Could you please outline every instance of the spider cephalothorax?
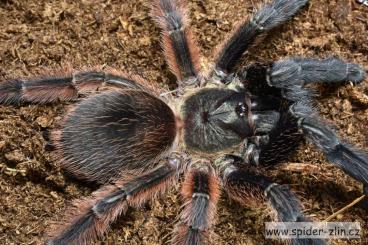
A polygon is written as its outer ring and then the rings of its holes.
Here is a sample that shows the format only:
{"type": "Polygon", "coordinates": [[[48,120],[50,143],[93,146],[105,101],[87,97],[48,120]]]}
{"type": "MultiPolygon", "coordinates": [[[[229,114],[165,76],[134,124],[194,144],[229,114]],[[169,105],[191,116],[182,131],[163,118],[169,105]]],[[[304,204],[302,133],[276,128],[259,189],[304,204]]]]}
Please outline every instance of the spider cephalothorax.
{"type": "MultiPolygon", "coordinates": [[[[252,64],[235,72],[235,65],[241,56],[260,34],[277,26],[289,19],[309,1],[305,0],[276,0],[260,9],[247,21],[242,21],[219,48],[214,60],[207,73],[201,72],[199,61],[199,52],[188,24],[188,17],[183,0],[155,0],[152,4],[152,15],[162,29],[163,47],[168,63],[178,82],[178,88],[173,91],[165,91],[141,78],[117,72],[109,68],[70,72],[64,76],[39,79],[7,81],[0,83],[0,103],[18,103],[23,102],[42,103],[81,100],[68,114],[59,129],[52,133],[57,159],[68,172],[84,180],[97,182],[103,186],[87,198],[78,201],[67,211],[63,221],[50,228],[46,244],[87,244],[104,235],[113,221],[126,212],[128,207],[136,207],[172,186],[181,174],[185,175],[182,192],[185,203],[179,224],[175,228],[172,240],[174,244],[202,244],[209,240],[221,187],[234,199],[243,203],[260,196],[253,193],[263,193],[280,220],[284,222],[296,222],[307,221],[295,196],[285,187],[277,185],[261,174],[261,168],[282,162],[297,146],[304,136],[324,153],[328,159],[364,185],[365,191],[368,184],[368,155],[341,141],[329,126],[320,120],[312,105],[313,95],[307,87],[311,82],[334,83],[350,81],[356,83],[362,82],[366,74],[360,66],[335,58],[321,59],[301,58],[297,57],[265,64],[252,64]]],[[[324,244],[323,240],[316,239],[296,240],[292,244],[324,244]]]]}
{"type": "Polygon", "coordinates": [[[205,88],[197,91],[186,99],[181,109],[184,126],[184,142],[189,149],[194,149],[203,152],[211,153],[218,152],[231,147],[240,143],[243,139],[252,135],[252,116],[248,117],[249,108],[245,101],[249,101],[249,96],[244,91],[237,91],[229,89],[215,88],[205,88]]]}

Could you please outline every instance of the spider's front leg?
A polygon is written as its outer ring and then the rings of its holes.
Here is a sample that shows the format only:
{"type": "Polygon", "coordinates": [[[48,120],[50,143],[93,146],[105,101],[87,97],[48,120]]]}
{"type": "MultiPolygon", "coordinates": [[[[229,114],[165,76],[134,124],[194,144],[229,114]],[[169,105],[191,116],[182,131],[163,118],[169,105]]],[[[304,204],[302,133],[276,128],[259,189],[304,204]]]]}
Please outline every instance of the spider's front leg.
{"type": "MultiPolygon", "coordinates": [[[[304,58],[295,57],[293,58],[276,61],[269,64],[254,64],[248,67],[245,67],[239,74],[240,79],[248,84],[250,89],[259,87],[262,90],[273,88],[283,89],[283,95],[287,100],[298,101],[302,99],[309,99],[311,95],[310,91],[304,88],[304,85],[316,82],[329,84],[346,82],[350,81],[357,84],[363,81],[366,77],[366,73],[362,67],[356,64],[344,62],[340,59],[331,57],[326,59],[304,58]]],[[[261,91],[256,91],[256,93],[263,92],[261,91]]]]}
{"type": "Polygon", "coordinates": [[[212,77],[222,81],[227,77],[228,73],[232,72],[242,55],[255,40],[257,36],[280,25],[285,22],[298,12],[309,0],[274,0],[274,1],[261,7],[258,11],[251,16],[248,21],[242,20],[230,35],[219,47],[215,57],[214,66],[211,72],[212,77]]]}
{"type": "Polygon", "coordinates": [[[36,78],[18,79],[0,82],[0,104],[17,104],[22,102],[41,103],[41,104],[59,101],[73,101],[77,99],[79,95],[99,90],[104,87],[112,87],[142,90],[146,90],[146,85],[150,88],[147,82],[137,76],[118,72],[110,68],[103,69],[94,69],[82,71],[66,72],[56,75],[51,74],[49,75],[36,78]]]}
{"type": "Polygon", "coordinates": [[[348,144],[340,140],[334,131],[325,123],[315,116],[313,116],[313,111],[307,104],[301,103],[296,103],[291,107],[291,112],[295,117],[299,118],[299,127],[310,142],[312,143],[325,154],[328,160],[338,166],[349,175],[363,184],[365,194],[368,195],[368,155],[366,152],[359,150],[348,144]]]}
{"type": "Polygon", "coordinates": [[[293,101],[300,101],[293,105],[289,113],[293,117],[287,121],[299,120],[296,125],[312,143],[322,150],[330,161],[336,164],[352,177],[364,184],[365,192],[367,192],[368,180],[368,155],[341,141],[333,131],[326,124],[321,122],[317,117],[310,104],[311,96],[310,91],[303,87],[306,84],[316,81],[327,83],[342,82],[351,81],[355,83],[363,82],[365,75],[365,71],[358,65],[344,62],[337,58],[320,59],[291,58],[293,59],[277,61],[268,66],[254,65],[244,69],[242,78],[249,83],[250,89],[258,86],[257,83],[265,84],[266,87],[270,88],[274,87],[282,90],[282,96],[288,100],[293,101]]]}
{"type": "MultiPolygon", "coordinates": [[[[300,203],[295,196],[287,187],[279,185],[270,181],[268,178],[258,173],[250,168],[238,168],[237,163],[238,159],[229,156],[217,160],[216,163],[220,170],[224,188],[230,197],[231,198],[238,202],[246,205],[253,204],[259,205],[259,201],[265,198],[268,202],[280,222],[308,222],[311,220],[303,215],[300,203]]],[[[291,239],[291,244],[325,244],[324,240],[316,239],[291,239]]]]}
{"type": "Polygon", "coordinates": [[[121,179],[110,185],[105,186],[93,193],[91,197],[79,200],[65,213],[67,213],[63,220],[52,226],[46,244],[60,245],[71,244],[89,244],[101,237],[107,232],[111,225],[120,215],[125,213],[128,207],[138,207],[148,200],[153,198],[164,191],[174,183],[179,175],[185,168],[187,160],[184,156],[174,154],[169,157],[164,159],[162,165],[155,169],[142,175],[127,181],[121,179]]]}
{"type": "Polygon", "coordinates": [[[303,81],[306,85],[313,82],[332,83],[338,83],[350,81],[354,83],[359,83],[363,81],[365,76],[365,70],[357,64],[344,62],[342,59],[332,57],[323,59],[295,57],[289,59],[277,61],[273,63],[268,75],[268,79],[272,86],[281,87],[286,87],[298,81],[303,81]]]}
{"type": "Polygon", "coordinates": [[[201,164],[197,166],[193,166],[190,171],[186,175],[182,190],[182,195],[185,202],[183,211],[179,223],[176,227],[173,238],[173,244],[183,245],[185,244],[196,245],[205,244],[208,242],[216,211],[216,207],[220,193],[219,184],[213,168],[209,165],[203,165],[201,164]]]}

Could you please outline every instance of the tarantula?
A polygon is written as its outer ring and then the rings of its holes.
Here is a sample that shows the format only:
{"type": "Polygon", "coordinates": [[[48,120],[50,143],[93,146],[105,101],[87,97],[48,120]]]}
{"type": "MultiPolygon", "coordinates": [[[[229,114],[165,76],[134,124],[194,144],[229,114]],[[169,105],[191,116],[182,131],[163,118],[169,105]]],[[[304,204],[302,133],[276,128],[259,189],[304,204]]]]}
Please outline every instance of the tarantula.
{"type": "MultiPolygon", "coordinates": [[[[57,159],[66,171],[83,180],[102,184],[101,188],[88,197],[77,201],[66,213],[64,219],[51,227],[45,244],[87,244],[103,236],[108,230],[111,224],[130,207],[136,207],[163,192],[184,174],[182,193],[185,204],[172,238],[174,244],[202,244],[209,241],[221,188],[225,190],[231,198],[242,203],[263,194],[281,221],[309,221],[308,217],[303,215],[299,201],[285,186],[280,186],[259,173],[257,169],[278,164],[288,157],[305,137],[326,155],[328,159],[364,185],[365,194],[368,186],[368,155],[341,141],[330,127],[320,120],[313,108],[313,94],[307,85],[313,82],[332,83],[352,82],[359,83],[364,80],[365,72],[359,65],[345,62],[337,58],[317,59],[295,57],[263,64],[257,63],[235,70],[236,63],[247,49],[261,34],[282,24],[299,11],[309,1],[305,0],[276,0],[263,6],[248,19],[241,22],[218,49],[212,66],[205,72],[200,67],[199,52],[190,27],[184,0],[154,0],[151,5],[153,18],[162,29],[162,44],[168,65],[176,77],[178,87],[173,91],[167,91],[137,76],[127,74],[108,68],[74,71],[70,74],[32,79],[16,79],[0,83],[0,103],[6,104],[27,103],[50,103],[60,101],[77,101],[81,96],[85,97],[68,113],[60,129],[51,133],[57,159]]],[[[324,244],[325,240],[313,239],[294,239],[293,244],[324,244]]]]}

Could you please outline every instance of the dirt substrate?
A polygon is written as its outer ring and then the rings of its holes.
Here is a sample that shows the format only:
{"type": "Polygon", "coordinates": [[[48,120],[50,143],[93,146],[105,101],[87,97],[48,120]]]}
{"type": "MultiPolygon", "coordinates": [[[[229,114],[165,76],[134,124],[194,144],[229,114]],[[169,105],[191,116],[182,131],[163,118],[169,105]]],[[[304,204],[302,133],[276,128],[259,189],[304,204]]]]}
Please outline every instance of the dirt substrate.
{"type": "MultiPolygon", "coordinates": [[[[56,67],[69,62],[76,67],[88,65],[105,64],[124,70],[133,71],[164,86],[175,84],[174,77],[170,73],[160,50],[159,31],[148,16],[149,10],[145,1],[127,0],[84,0],[80,1],[0,0],[0,76],[7,78],[38,74],[41,67],[56,67]]],[[[45,143],[44,132],[51,130],[62,117],[66,105],[41,106],[33,105],[17,106],[0,106],[0,244],[38,244],[45,233],[50,222],[61,217],[67,205],[74,199],[88,195],[97,186],[89,186],[68,177],[50,159],[50,154],[44,150],[45,143]]],[[[245,55],[243,64],[253,61],[266,61],[297,55],[326,57],[336,55],[368,68],[368,8],[349,0],[313,1],[292,21],[272,33],[265,41],[245,55]]],[[[302,201],[306,214],[321,221],[363,194],[361,185],[327,162],[322,154],[309,145],[303,145],[287,165],[282,165],[270,172],[280,184],[288,184],[302,201]]],[[[112,231],[104,238],[103,244],[162,244],[168,241],[181,205],[178,191],[173,191],[139,210],[131,210],[112,227],[112,231]]],[[[325,119],[333,123],[341,136],[362,148],[368,148],[368,79],[357,88],[349,85],[337,88],[320,87],[321,96],[317,98],[321,113],[325,119]]],[[[203,64],[211,60],[211,51],[231,29],[235,22],[247,16],[260,1],[234,0],[190,0],[189,7],[196,36],[204,57],[203,64]]],[[[215,226],[216,244],[254,244],[271,243],[264,240],[264,222],[271,220],[267,206],[260,204],[256,207],[244,207],[229,200],[226,195],[222,195],[218,210],[218,220],[215,226]]],[[[363,240],[345,243],[368,244],[367,223],[367,206],[359,204],[333,219],[336,221],[359,221],[364,229],[363,240]]],[[[335,241],[337,245],[344,241],[335,241]]]]}

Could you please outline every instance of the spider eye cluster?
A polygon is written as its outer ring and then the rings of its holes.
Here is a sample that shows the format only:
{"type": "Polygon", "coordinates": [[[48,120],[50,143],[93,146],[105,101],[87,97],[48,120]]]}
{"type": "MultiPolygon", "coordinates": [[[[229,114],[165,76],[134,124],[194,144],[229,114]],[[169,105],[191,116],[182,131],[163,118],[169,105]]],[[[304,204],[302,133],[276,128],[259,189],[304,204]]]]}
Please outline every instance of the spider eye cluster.
{"type": "Polygon", "coordinates": [[[248,107],[245,99],[247,95],[245,91],[236,91],[231,89],[213,88],[203,88],[186,99],[182,107],[182,113],[184,125],[184,142],[187,148],[197,151],[209,153],[218,152],[238,144],[245,138],[250,135],[252,132],[248,116],[248,107]]]}
{"type": "Polygon", "coordinates": [[[235,110],[235,111],[239,117],[244,117],[246,116],[248,112],[248,107],[243,103],[245,102],[239,102],[236,107],[235,110]]]}

